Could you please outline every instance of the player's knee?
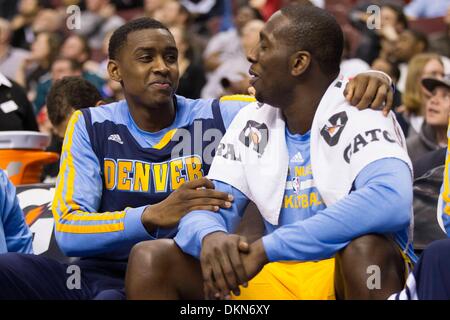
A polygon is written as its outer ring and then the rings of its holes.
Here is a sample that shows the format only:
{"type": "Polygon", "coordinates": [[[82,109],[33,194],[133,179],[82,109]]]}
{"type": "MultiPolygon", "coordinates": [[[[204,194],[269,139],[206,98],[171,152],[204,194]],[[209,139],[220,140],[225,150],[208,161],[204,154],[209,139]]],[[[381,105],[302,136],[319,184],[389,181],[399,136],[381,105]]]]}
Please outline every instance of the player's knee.
{"type": "Polygon", "coordinates": [[[153,240],[141,242],[135,245],[132,249],[130,253],[129,260],[129,265],[133,271],[146,270],[154,270],[163,269],[167,267],[170,262],[169,260],[171,256],[170,252],[175,244],[174,244],[173,240],[166,239],[162,240],[153,240]]]}
{"type": "Polygon", "coordinates": [[[386,261],[394,261],[400,257],[398,252],[396,250],[395,245],[391,243],[389,239],[384,236],[375,234],[369,234],[354,239],[342,250],[338,254],[339,260],[344,262],[343,265],[353,266],[360,264],[364,265],[371,264],[383,265],[386,261]]]}

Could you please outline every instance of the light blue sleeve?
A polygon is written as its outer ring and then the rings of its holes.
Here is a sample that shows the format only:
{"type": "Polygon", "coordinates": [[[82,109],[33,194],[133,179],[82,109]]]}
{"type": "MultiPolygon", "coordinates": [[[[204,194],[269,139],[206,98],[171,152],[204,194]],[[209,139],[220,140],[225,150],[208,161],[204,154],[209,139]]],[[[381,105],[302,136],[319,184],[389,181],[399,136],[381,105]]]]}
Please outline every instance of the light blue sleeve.
{"type": "Polygon", "coordinates": [[[23,213],[19,205],[19,202],[16,196],[16,191],[13,185],[2,170],[0,170],[0,213],[1,223],[3,226],[4,238],[5,242],[2,247],[6,247],[7,252],[33,253],[32,244],[32,234],[25,221],[23,213]]]}
{"type": "Polygon", "coordinates": [[[232,207],[227,209],[221,209],[217,212],[213,212],[204,210],[197,210],[191,212],[182,218],[179,224],[177,236],[174,239],[177,244],[184,252],[193,256],[199,258],[201,250],[202,241],[205,236],[216,231],[232,232],[236,229],[244,211],[249,202],[246,196],[238,190],[229,185],[219,181],[214,181],[215,189],[223,192],[227,192],[233,195],[234,199],[232,203],[232,207]]]}
{"type": "Polygon", "coordinates": [[[412,199],[412,180],[411,173],[407,164],[400,160],[392,158],[385,158],[371,163],[362,170],[354,182],[355,190],[341,200],[325,209],[308,219],[280,227],[272,233],[263,237],[263,242],[267,256],[270,261],[291,260],[305,261],[318,260],[332,257],[337,252],[349,244],[352,239],[368,233],[387,233],[399,231],[408,226],[410,222],[412,199]]]}
{"type": "MultiPolygon", "coordinates": [[[[422,0],[414,0],[404,7],[404,12],[407,16],[419,18],[423,16],[423,13],[425,9],[425,6],[430,4],[426,1],[422,0]]],[[[445,14],[444,12],[443,15],[445,14]]]]}
{"type": "Polygon", "coordinates": [[[236,96],[225,96],[220,99],[220,109],[225,129],[227,129],[234,118],[237,114],[242,108],[256,100],[250,96],[243,96],[240,95],[236,96]]]}
{"type": "Polygon", "coordinates": [[[57,179],[55,195],[52,205],[52,211],[55,221],[55,235],[59,246],[66,255],[80,257],[96,255],[111,252],[122,246],[131,245],[144,240],[150,240],[155,238],[148,234],[141,221],[141,216],[146,206],[135,208],[123,208],[119,211],[111,212],[98,212],[102,196],[103,184],[99,162],[91,146],[90,140],[85,125],[85,121],[81,112],[77,111],[73,115],[70,121],[66,132],[61,155],[60,172],[57,179]]]}

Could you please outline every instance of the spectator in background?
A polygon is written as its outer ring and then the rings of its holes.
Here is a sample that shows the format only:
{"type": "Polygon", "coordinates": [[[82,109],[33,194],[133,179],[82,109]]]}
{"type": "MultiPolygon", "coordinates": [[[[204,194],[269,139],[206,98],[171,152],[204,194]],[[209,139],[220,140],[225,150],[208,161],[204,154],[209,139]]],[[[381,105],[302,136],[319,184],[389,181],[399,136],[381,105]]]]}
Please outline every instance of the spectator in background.
{"type": "Polygon", "coordinates": [[[102,103],[102,99],[98,89],[88,81],[80,77],[68,76],[54,82],[47,96],[46,105],[49,119],[53,127],[53,131],[59,138],[63,139],[69,119],[74,112],[82,108],[97,106],[102,103]]]}
{"type": "Polygon", "coordinates": [[[450,6],[450,0],[440,0],[431,2],[427,0],[413,0],[405,6],[404,10],[409,19],[426,18],[434,18],[444,16],[446,11],[450,6]]]}
{"type": "Polygon", "coordinates": [[[370,69],[370,66],[363,60],[359,58],[352,58],[350,52],[350,44],[347,37],[344,34],[344,42],[342,60],[340,66],[340,70],[341,74],[345,75],[345,77],[354,77],[359,73],[364,72],[370,69]]]}
{"type": "Polygon", "coordinates": [[[20,207],[15,188],[9,180],[4,171],[0,169],[0,254],[4,254],[8,252],[13,252],[29,254],[33,254],[32,241],[32,234],[25,222],[23,213],[20,207]]]}
{"type": "Polygon", "coordinates": [[[369,65],[381,54],[382,48],[386,51],[390,51],[391,43],[397,41],[398,35],[404,31],[408,26],[408,22],[403,12],[401,7],[390,3],[381,3],[380,18],[380,28],[372,29],[368,28],[367,23],[369,16],[367,13],[367,8],[372,3],[365,3],[365,4],[358,6],[350,12],[349,19],[352,25],[360,31],[362,35],[362,38],[359,46],[356,51],[356,57],[366,61],[369,65]]]}
{"type": "Polygon", "coordinates": [[[203,89],[201,94],[202,98],[217,98],[225,94],[243,94],[247,93],[247,88],[250,86],[248,73],[251,63],[247,60],[247,56],[250,52],[257,44],[259,40],[259,33],[264,26],[264,22],[261,20],[252,20],[247,22],[240,33],[238,45],[240,45],[238,53],[232,58],[230,58],[220,65],[220,66],[214,73],[209,76],[207,83],[203,89]]]}
{"type": "Polygon", "coordinates": [[[400,78],[398,82],[398,89],[403,92],[405,89],[408,66],[409,61],[416,55],[427,51],[428,47],[428,41],[426,35],[418,31],[408,29],[401,33],[395,45],[395,48],[393,52],[394,60],[399,63],[400,73],[400,78]]]}
{"type": "MultiPolygon", "coordinates": [[[[400,75],[400,71],[397,65],[393,63],[386,59],[380,58],[376,58],[373,63],[372,63],[371,69],[384,72],[390,76],[395,86],[397,85],[400,75]]],[[[407,136],[409,128],[409,124],[402,115],[402,114],[398,112],[398,108],[402,105],[402,94],[399,90],[395,90],[393,98],[393,111],[399,124],[402,129],[404,135],[407,136]]]]}
{"type": "Polygon", "coordinates": [[[175,40],[178,51],[179,79],[179,84],[177,90],[177,94],[181,95],[188,98],[195,99],[200,98],[201,91],[206,82],[205,75],[200,57],[196,56],[194,51],[190,44],[189,36],[184,28],[176,27],[172,27],[170,30],[175,40]]]}
{"type": "Polygon", "coordinates": [[[144,0],[143,3],[143,14],[140,14],[135,17],[135,18],[139,18],[144,17],[154,18],[155,12],[162,7],[162,5],[167,1],[165,0],[144,0]]]}
{"type": "Polygon", "coordinates": [[[32,30],[34,34],[38,34],[42,32],[58,33],[62,31],[64,18],[57,10],[51,9],[43,9],[38,12],[32,24],[32,30]]]}
{"type": "Polygon", "coordinates": [[[109,32],[114,30],[126,22],[116,14],[116,10],[113,4],[111,4],[109,0],[86,0],[86,11],[81,12],[81,29],[74,30],[75,32],[87,38],[90,47],[95,50],[101,49],[105,35],[109,32]]]}
{"type": "Polygon", "coordinates": [[[226,61],[231,60],[242,55],[242,49],[240,41],[240,36],[242,32],[242,28],[251,20],[260,18],[259,12],[249,6],[241,6],[238,10],[234,20],[235,28],[230,29],[219,33],[212,37],[208,43],[204,52],[203,53],[204,65],[207,72],[211,73],[215,71],[220,65],[226,61]]]}
{"type": "Polygon", "coordinates": [[[444,74],[444,67],[439,55],[430,53],[423,53],[425,54],[420,54],[411,59],[410,63],[408,65],[406,83],[405,89],[402,94],[402,102],[403,104],[398,110],[409,125],[407,136],[410,137],[416,136],[421,130],[424,118],[424,111],[426,100],[429,96],[429,93],[421,86],[421,79],[428,77],[439,78],[443,78],[444,74]]]}
{"type": "Polygon", "coordinates": [[[35,40],[35,36],[32,29],[32,24],[41,8],[39,0],[20,0],[17,15],[15,15],[11,22],[13,32],[13,36],[11,42],[12,46],[22,48],[27,50],[30,49],[31,45],[35,40]]]}
{"type": "Polygon", "coordinates": [[[450,7],[449,7],[444,18],[444,21],[446,25],[446,27],[444,31],[439,33],[435,35],[430,38],[430,46],[431,50],[443,56],[450,57],[450,7]]]}
{"type": "Polygon", "coordinates": [[[29,51],[19,48],[15,48],[10,45],[11,35],[11,25],[9,21],[2,18],[0,18],[0,72],[10,79],[14,79],[18,70],[18,66],[20,66],[24,60],[28,57],[29,51]]]}
{"type": "Polygon", "coordinates": [[[60,39],[56,34],[52,34],[47,32],[44,32],[37,35],[35,42],[33,42],[31,49],[31,54],[23,62],[19,67],[19,69],[16,75],[16,81],[21,85],[26,88],[29,94],[29,99],[34,101],[36,87],[40,78],[48,72],[59,51],[60,43],[60,39]]]}
{"type": "Polygon", "coordinates": [[[176,27],[183,28],[188,25],[188,21],[190,17],[190,13],[179,1],[173,0],[165,0],[154,13],[154,19],[158,20],[169,28],[176,27]]]}
{"type": "Polygon", "coordinates": [[[428,152],[447,147],[447,131],[449,122],[450,110],[450,105],[449,84],[443,78],[439,79],[433,78],[424,78],[421,82],[424,87],[431,92],[431,97],[426,101],[425,120],[418,135],[407,139],[408,154],[413,162],[428,152]]]}
{"type": "Polygon", "coordinates": [[[16,83],[7,79],[4,75],[0,73],[0,131],[9,131],[14,130],[23,131],[21,130],[30,131],[37,131],[38,128],[31,104],[28,100],[26,94],[22,88],[16,83]]]}
{"type": "MultiPolygon", "coordinates": [[[[68,76],[55,81],[46,97],[46,107],[45,107],[47,119],[51,125],[52,141],[47,151],[52,151],[61,154],[62,144],[68,122],[73,112],[82,108],[96,106],[102,103],[101,96],[97,88],[88,81],[78,76],[68,76]]],[[[59,162],[44,166],[41,180],[47,183],[54,183],[59,172],[59,162]]]]}
{"type": "Polygon", "coordinates": [[[76,60],[62,57],[58,57],[53,63],[51,67],[50,75],[50,79],[45,79],[38,84],[37,89],[36,99],[34,101],[34,106],[36,114],[40,112],[42,108],[45,104],[45,100],[48,93],[53,82],[61,79],[68,76],[82,76],[82,69],[81,64],[76,60]]]}

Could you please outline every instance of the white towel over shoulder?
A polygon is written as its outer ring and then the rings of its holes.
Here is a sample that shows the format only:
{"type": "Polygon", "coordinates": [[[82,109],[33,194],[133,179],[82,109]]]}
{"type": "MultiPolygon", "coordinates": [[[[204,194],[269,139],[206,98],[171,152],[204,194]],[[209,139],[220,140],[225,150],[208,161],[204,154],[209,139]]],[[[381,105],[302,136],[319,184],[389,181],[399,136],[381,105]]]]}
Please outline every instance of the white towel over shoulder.
{"type": "Polygon", "coordinates": [[[283,197],[288,167],[288,152],[285,140],[285,123],[282,118],[281,111],[268,105],[261,105],[255,102],[243,108],[237,115],[227,130],[219,145],[208,175],[209,178],[227,183],[239,190],[255,203],[264,218],[273,225],[277,225],[283,197]]]}
{"type": "MultiPolygon", "coordinates": [[[[406,149],[405,140],[401,130],[392,113],[386,118],[378,111],[369,110],[360,111],[348,104],[343,95],[345,83],[336,79],[329,87],[321,100],[315,115],[311,130],[311,164],[315,184],[326,205],[329,206],[349,193],[354,180],[363,168],[373,161],[384,158],[397,158],[403,160],[412,168],[406,149]]],[[[227,183],[238,189],[256,204],[265,220],[277,226],[286,183],[288,164],[288,151],[285,138],[285,123],[280,110],[267,105],[252,103],[241,110],[235,118],[221,141],[209,172],[208,178],[227,183]]]]}

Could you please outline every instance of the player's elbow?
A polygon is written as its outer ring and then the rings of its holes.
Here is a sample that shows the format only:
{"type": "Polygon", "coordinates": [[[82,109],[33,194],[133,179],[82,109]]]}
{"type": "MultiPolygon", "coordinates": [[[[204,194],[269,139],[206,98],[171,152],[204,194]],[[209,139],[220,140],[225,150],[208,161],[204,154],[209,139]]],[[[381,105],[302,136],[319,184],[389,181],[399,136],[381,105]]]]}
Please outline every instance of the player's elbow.
{"type": "Polygon", "coordinates": [[[395,186],[382,184],[378,188],[382,189],[382,193],[387,196],[384,200],[384,204],[379,208],[378,212],[381,218],[380,223],[386,228],[388,232],[395,232],[408,227],[411,222],[411,217],[413,197],[412,185],[405,185],[399,189],[395,186]]]}
{"type": "Polygon", "coordinates": [[[92,255],[91,251],[87,249],[85,243],[81,244],[72,236],[73,234],[65,232],[57,231],[56,229],[55,234],[55,238],[59,248],[64,255],[68,257],[86,257],[92,255]]]}

